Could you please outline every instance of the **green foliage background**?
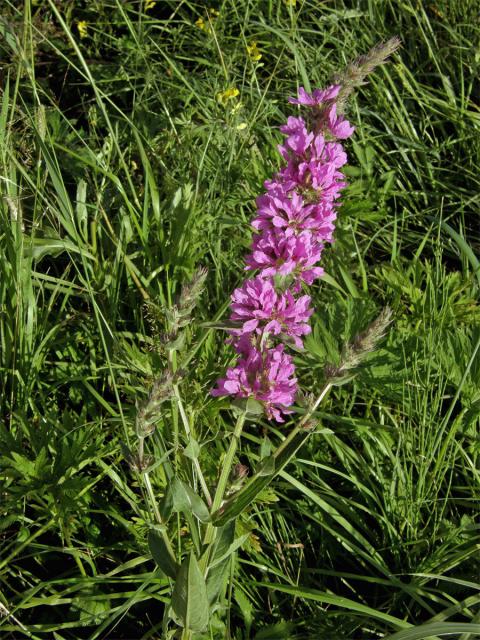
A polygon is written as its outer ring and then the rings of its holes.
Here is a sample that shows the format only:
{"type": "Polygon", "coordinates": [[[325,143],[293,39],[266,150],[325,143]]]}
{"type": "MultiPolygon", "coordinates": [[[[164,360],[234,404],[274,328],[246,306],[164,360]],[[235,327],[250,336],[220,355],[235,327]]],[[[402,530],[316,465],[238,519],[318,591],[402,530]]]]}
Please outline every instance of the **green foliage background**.
{"type": "MultiPolygon", "coordinates": [[[[3,0],[0,22],[1,83],[0,142],[0,468],[1,488],[0,625],[3,638],[160,638],[169,582],[156,569],[146,545],[150,508],[123,454],[134,434],[135,402],[144,398],[162,362],[154,348],[162,328],[145,308],[146,301],[165,309],[199,265],[209,266],[209,279],[177,366],[185,370],[180,386],[199,441],[209,483],[213,484],[230,416],[208,392],[232,357],[221,336],[198,325],[223,316],[231,290],[241,282],[255,198],[278,164],[279,126],[293,110],[286,100],[299,86],[323,86],[336,70],[380,41],[399,34],[404,47],[352,100],[348,116],[358,129],[348,148],[350,160],[335,244],[324,253],[328,277],[314,288],[314,329],[297,361],[303,386],[314,392],[321,382],[323,366],[388,302],[396,316],[388,338],[352,381],[334,391],[321,409],[322,429],[237,527],[249,540],[232,565],[229,615],[219,612],[208,637],[357,639],[381,638],[405,630],[405,639],[439,637],[448,632],[466,640],[478,637],[480,616],[478,535],[480,375],[479,242],[480,58],[478,5],[472,1],[316,0],[219,2],[157,1],[154,7],[134,1],[25,0],[24,5],[3,0]],[[253,62],[246,47],[256,40],[262,59],[253,62]],[[221,103],[217,94],[236,87],[240,94],[221,103]],[[422,623],[431,625],[420,636],[411,630],[422,623]]],[[[282,429],[259,420],[245,435],[240,460],[253,466],[263,447],[280,436],[282,429]]],[[[175,412],[171,407],[148,445],[159,460],[175,412]]],[[[162,496],[167,480],[159,466],[152,477],[157,495],[162,496]]]]}

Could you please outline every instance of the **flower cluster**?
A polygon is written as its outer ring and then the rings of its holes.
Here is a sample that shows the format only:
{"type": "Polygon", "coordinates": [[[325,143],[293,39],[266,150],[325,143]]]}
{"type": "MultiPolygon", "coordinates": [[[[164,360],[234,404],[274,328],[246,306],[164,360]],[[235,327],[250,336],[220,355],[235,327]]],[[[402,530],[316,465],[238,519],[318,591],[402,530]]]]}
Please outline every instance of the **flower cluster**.
{"type": "Polygon", "coordinates": [[[253,398],[262,404],[268,417],[281,422],[296,398],[297,384],[292,357],[285,352],[285,343],[302,348],[302,337],[311,331],[308,321],[313,311],[309,295],[299,295],[304,285],[309,285],[324,273],[319,264],[324,244],[332,242],[339,196],[346,183],[341,168],[348,160],[340,140],[352,135],[354,128],[337,111],[336,99],[341,85],[333,85],[324,90],[317,89],[310,94],[300,87],[297,99],[290,98],[289,102],[308,107],[308,117],[289,117],[286,124],[279,128],[286,138],[278,149],[285,163],[272,179],[265,182],[265,193],[257,198],[257,213],[251,225],[255,231],[250,254],[245,257],[246,270],[254,270],[258,273],[233,292],[230,319],[233,324],[230,340],[239,357],[235,366],[228,369],[225,378],[219,380],[212,394],[216,396],[232,395],[238,398],[253,398]]]}

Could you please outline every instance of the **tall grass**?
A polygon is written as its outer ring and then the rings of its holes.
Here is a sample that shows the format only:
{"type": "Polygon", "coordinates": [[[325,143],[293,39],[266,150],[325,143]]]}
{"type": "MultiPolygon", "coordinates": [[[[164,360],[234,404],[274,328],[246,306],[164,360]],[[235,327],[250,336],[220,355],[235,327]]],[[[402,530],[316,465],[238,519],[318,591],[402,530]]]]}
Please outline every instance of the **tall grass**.
{"type": "MultiPolygon", "coordinates": [[[[145,542],[151,514],[123,454],[134,432],[135,401],[144,397],[161,363],[154,347],[158,331],[155,309],[167,306],[199,265],[209,266],[208,290],[197,307],[200,322],[220,318],[241,275],[255,198],[277,161],[278,125],[288,113],[286,99],[299,85],[323,86],[337,69],[381,40],[398,33],[404,42],[401,53],[361,90],[348,115],[357,128],[335,244],[326,254],[326,279],[314,290],[314,329],[297,361],[302,376],[315,391],[325,363],[338,360],[342,346],[387,302],[396,316],[389,339],[353,380],[333,391],[320,414],[320,433],[237,526],[249,539],[232,564],[231,614],[218,613],[209,637],[256,638],[427,638],[451,634],[466,640],[479,636],[478,435],[480,408],[479,209],[480,100],[477,3],[444,0],[431,4],[383,0],[351,2],[219,2],[214,13],[199,2],[100,2],[78,3],[26,0],[23,6],[5,1],[0,22],[0,50],[2,56],[0,250],[1,480],[0,627],[4,638],[160,638],[170,583],[156,569],[145,542]],[[263,58],[253,62],[245,46],[256,40],[263,58]],[[220,100],[217,95],[235,86],[240,96],[220,100]],[[78,22],[87,21],[87,37],[80,37],[78,22]]],[[[210,446],[210,477],[224,448],[221,435],[226,428],[207,391],[231,357],[220,336],[205,328],[191,332],[187,376],[181,386],[188,414],[196,417],[197,440],[210,446]]],[[[247,435],[240,458],[255,461],[278,433],[261,423],[247,435]]],[[[170,443],[156,434],[151,451],[159,460],[170,443]]],[[[159,469],[151,476],[156,494],[162,495],[166,481],[159,469]]]]}

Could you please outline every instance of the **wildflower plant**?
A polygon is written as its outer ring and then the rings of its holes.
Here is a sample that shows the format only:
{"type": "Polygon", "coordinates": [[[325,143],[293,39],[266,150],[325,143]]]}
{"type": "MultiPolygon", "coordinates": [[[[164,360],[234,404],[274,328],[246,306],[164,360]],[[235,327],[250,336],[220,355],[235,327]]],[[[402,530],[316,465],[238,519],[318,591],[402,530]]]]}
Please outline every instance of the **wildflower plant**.
{"type": "Polygon", "coordinates": [[[182,368],[192,361],[176,363],[208,274],[200,269],[163,316],[165,328],[158,347],[166,363],[143,403],[138,405],[136,418],[137,452],[127,452],[131,467],[141,478],[156,517],[148,536],[150,550],[159,567],[171,582],[171,603],[164,624],[166,633],[172,622],[183,639],[207,631],[211,613],[217,610],[228,578],[231,558],[245,540],[236,534],[236,522],[318,428],[317,408],[333,386],[345,383],[368,353],[374,350],[390,322],[390,311],[386,308],[371,325],[344,348],[339,362],[325,367],[323,384],[314,397],[303,392],[295,367],[295,353],[302,350],[304,337],[310,333],[310,319],[314,312],[309,287],[323,275],[321,260],[324,249],[334,241],[335,225],[346,180],[342,169],[348,161],[344,144],[356,131],[345,115],[346,101],[355,88],[400,45],[397,38],[380,45],[351,65],[329,87],[309,92],[301,86],[296,97],[288,101],[300,114],[292,114],[279,129],[285,138],[278,148],[283,163],[279,170],[264,183],[264,192],[258,196],[252,224],[253,236],[250,251],[245,257],[245,281],[232,292],[229,319],[223,326],[227,332],[227,341],[235,360],[209,391],[214,398],[223,398],[237,422],[225,437],[227,447],[216,477],[201,466],[202,450],[181,396],[182,368]],[[235,459],[245,424],[262,416],[283,426],[284,438],[261,462],[248,478],[248,468],[235,459]],[[164,450],[160,461],[145,454],[145,442],[154,432],[167,402],[177,408],[186,438],[180,438],[178,424],[161,436],[164,450]],[[159,499],[150,480],[151,469],[162,465],[167,482],[165,494],[159,499]],[[184,440],[183,456],[177,454],[184,440]],[[167,462],[172,451],[174,463],[167,462]]]}

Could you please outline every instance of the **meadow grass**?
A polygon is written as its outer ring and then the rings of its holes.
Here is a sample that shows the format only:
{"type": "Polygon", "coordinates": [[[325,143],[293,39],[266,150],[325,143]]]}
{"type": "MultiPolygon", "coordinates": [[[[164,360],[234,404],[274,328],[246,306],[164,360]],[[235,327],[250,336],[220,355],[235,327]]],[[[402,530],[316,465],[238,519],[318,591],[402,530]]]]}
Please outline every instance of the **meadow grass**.
{"type": "MultiPolygon", "coordinates": [[[[429,4],[406,0],[220,2],[213,6],[187,1],[140,2],[26,0],[23,6],[4,0],[0,22],[2,97],[0,116],[0,307],[1,487],[0,626],[3,638],[163,638],[170,581],[156,569],[146,542],[153,507],[124,455],[134,438],[136,403],[144,399],[162,363],[155,347],[164,328],[161,314],[200,265],[210,272],[179,366],[184,372],[179,387],[212,486],[229,419],[208,392],[233,357],[221,334],[199,324],[223,318],[231,290],[242,281],[242,260],[250,244],[254,199],[278,163],[279,126],[293,110],[286,100],[298,87],[324,86],[335,72],[379,41],[398,34],[404,45],[390,64],[383,66],[351,102],[347,116],[357,126],[349,151],[348,179],[334,245],[325,252],[326,279],[314,287],[313,331],[296,359],[301,378],[313,393],[321,383],[325,363],[338,361],[343,346],[388,303],[395,316],[388,337],[352,380],[334,389],[318,413],[322,427],[236,526],[247,543],[232,561],[230,588],[206,638],[416,639],[449,636],[469,640],[480,636],[478,535],[480,376],[479,242],[480,146],[479,24],[477,2],[442,0],[429,4]],[[254,61],[246,48],[256,41],[262,59],[254,61]]],[[[254,464],[282,431],[261,420],[243,439],[239,460],[254,464]]],[[[168,418],[147,445],[158,462],[177,444],[178,406],[173,402],[168,418]]],[[[169,467],[157,465],[150,476],[155,494],[161,496],[170,477],[169,467]]]]}

